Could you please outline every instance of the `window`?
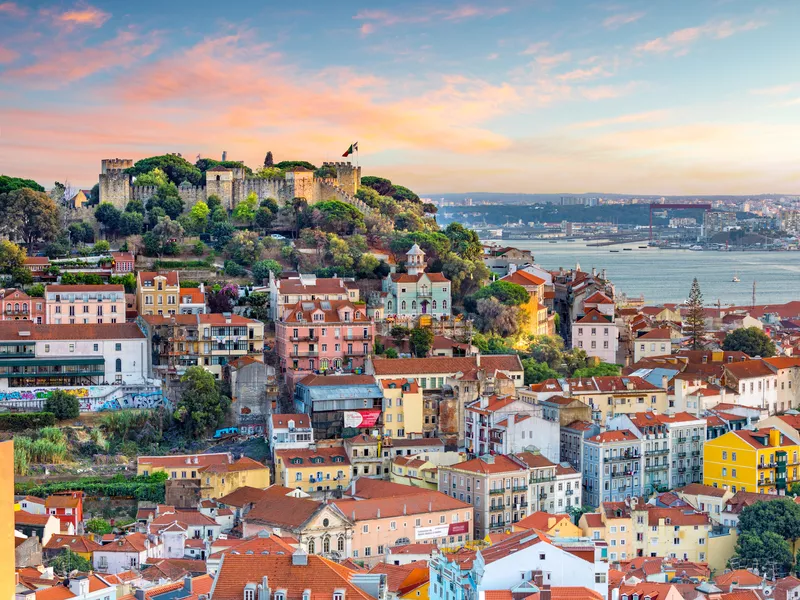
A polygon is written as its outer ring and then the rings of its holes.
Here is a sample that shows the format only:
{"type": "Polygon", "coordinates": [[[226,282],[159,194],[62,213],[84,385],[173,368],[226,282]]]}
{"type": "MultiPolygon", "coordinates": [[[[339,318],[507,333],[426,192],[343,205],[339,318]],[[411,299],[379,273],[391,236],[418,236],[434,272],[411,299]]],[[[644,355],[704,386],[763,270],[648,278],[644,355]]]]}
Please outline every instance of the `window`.
{"type": "Polygon", "coordinates": [[[120,343],[116,343],[115,346],[115,351],[122,351],[122,344],[120,343]]]}
{"type": "Polygon", "coordinates": [[[369,526],[370,525],[366,524],[362,526],[362,533],[369,533],[369,526]]]}

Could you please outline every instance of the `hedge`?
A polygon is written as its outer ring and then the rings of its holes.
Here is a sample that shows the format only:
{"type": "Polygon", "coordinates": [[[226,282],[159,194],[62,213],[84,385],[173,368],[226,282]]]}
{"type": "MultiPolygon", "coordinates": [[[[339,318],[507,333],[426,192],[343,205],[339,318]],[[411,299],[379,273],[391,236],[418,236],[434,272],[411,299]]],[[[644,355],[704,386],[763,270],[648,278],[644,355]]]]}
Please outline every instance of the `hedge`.
{"type": "Polygon", "coordinates": [[[212,269],[213,265],[211,260],[155,260],[153,263],[152,268],[157,270],[178,269],[184,268],[187,269],[212,269]]]}
{"type": "Polygon", "coordinates": [[[30,429],[39,429],[45,427],[54,426],[56,423],[56,418],[54,414],[50,412],[35,412],[33,413],[0,413],[0,430],[9,431],[24,431],[30,429]]]}
{"type": "Polygon", "coordinates": [[[165,482],[167,478],[167,473],[158,473],[148,476],[136,476],[116,475],[110,478],[96,476],[81,478],[73,481],[38,484],[31,482],[16,483],[14,492],[20,495],[30,495],[40,497],[45,497],[58,492],[71,491],[84,491],[88,496],[101,497],[123,497],[163,504],[165,500],[165,482]]]}

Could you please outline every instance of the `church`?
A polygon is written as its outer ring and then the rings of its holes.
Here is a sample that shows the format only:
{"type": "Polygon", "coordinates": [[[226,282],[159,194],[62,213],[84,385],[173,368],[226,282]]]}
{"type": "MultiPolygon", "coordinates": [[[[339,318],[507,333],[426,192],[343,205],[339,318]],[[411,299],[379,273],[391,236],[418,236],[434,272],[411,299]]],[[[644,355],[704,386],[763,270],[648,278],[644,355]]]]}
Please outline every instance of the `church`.
{"type": "Polygon", "coordinates": [[[425,273],[425,253],[415,243],[407,253],[406,273],[390,273],[383,282],[383,299],[386,318],[393,317],[401,321],[415,319],[422,315],[430,315],[435,318],[443,319],[451,316],[452,303],[451,298],[451,283],[442,273],[425,273]]]}

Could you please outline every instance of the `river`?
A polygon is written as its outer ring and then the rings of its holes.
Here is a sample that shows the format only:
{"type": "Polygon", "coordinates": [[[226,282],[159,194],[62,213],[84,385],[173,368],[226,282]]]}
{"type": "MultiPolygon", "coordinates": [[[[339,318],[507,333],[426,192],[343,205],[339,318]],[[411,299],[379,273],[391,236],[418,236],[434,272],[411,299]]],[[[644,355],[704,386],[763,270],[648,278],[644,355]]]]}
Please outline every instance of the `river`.
{"type": "Polygon", "coordinates": [[[800,252],[734,252],[646,249],[638,248],[647,242],[600,247],[588,247],[584,241],[550,243],[539,240],[482,240],[488,243],[532,250],[536,264],[548,269],[569,268],[579,263],[583,271],[605,268],[617,291],[632,296],[643,294],[647,303],[682,302],[687,298],[693,277],[697,276],[706,304],[715,304],[719,300],[722,304],[751,305],[754,280],[756,283],[756,304],[782,303],[800,299],[800,252]],[[742,282],[731,282],[736,273],[742,282]]]}

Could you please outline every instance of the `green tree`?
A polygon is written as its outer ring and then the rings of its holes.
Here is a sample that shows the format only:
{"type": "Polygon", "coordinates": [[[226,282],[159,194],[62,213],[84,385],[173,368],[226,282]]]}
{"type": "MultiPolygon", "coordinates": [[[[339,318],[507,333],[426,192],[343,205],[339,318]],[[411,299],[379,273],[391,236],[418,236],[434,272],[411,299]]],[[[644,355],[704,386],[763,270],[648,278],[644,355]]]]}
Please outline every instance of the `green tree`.
{"type": "Polygon", "coordinates": [[[394,359],[398,358],[399,355],[397,349],[393,347],[391,347],[386,349],[385,353],[385,357],[387,358],[394,359]]]}
{"type": "Polygon", "coordinates": [[[322,218],[322,225],[326,230],[334,233],[347,234],[351,234],[357,229],[361,229],[365,226],[363,214],[358,209],[351,205],[337,200],[327,200],[329,201],[319,202],[313,206],[314,212],[320,214],[322,218]]]}
{"type": "Polygon", "coordinates": [[[271,151],[267,151],[263,165],[265,168],[274,166],[274,162],[273,155],[271,151]]]}
{"type": "Polygon", "coordinates": [[[14,272],[24,268],[24,263],[26,256],[26,250],[15,243],[8,240],[0,240],[0,274],[13,274],[14,272]]]}
{"type": "Polygon", "coordinates": [[[16,236],[24,241],[30,251],[36,242],[48,242],[57,238],[61,230],[59,222],[59,209],[53,200],[45,193],[25,187],[0,195],[0,212],[3,216],[2,226],[11,234],[16,236]]]}
{"type": "Polygon", "coordinates": [[[175,185],[180,185],[183,181],[187,181],[193,185],[200,185],[203,180],[203,174],[199,169],[178,155],[170,155],[155,156],[137,161],[134,166],[128,169],[127,173],[133,176],[137,177],[150,172],[157,168],[164,172],[170,182],[175,185]]]}
{"type": "Polygon", "coordinates": [[[60,420],[73,419],[79,417],[80,405],[77,396],[70,394],[63,390],[57,389],[52,391],[45,401],[44,407],[44,411],[52,413],[60,420]]]}
{"type": "Polygon", "coordinates": [[[579,368],[572,373],[572,377],[581,378],[585,378],[607,376],[618,376],[621,372],[621,366],[616,364],[604,363],[600,363],[596,366],[579,368]]]}
{"type": "Polygon", "coordinates": [[[442,272],[451,282],[451,294],[455,304],[463,304],[465,298],[479,290],[492,274],[482,261],[469,261],[452,252],[448,252],[442,259],[442,272]]]}
{"type": "Polygon", "coordinates": [[[445,230],[445,234],[450,240],[452,244],[452,251],[467,260],[482,260],[483,251],[483,247],[477,233],[473,230],[465,227],[461,223],[454,222],[449,224],[445,230]]]}
{"type": "Polygon", "coordinates": [[[774,563],[779,571],[787,572],[792,565],[794,557],[789,543],[779,534],[772,531],[766,531],[760,535],[746,531],[739,536],[736,544],[734,557],[738,560],[738,564],[742,568],[760,567],[766,564],[774,563]]]}
{"type": "Polygon", "coordinates": [[[518,306],[529,301],[530,296],[527,290],[523,286],[507,281],[497,280],[482,288],[470,297],[466,298],[464,304],[465,308],[471,312],[476,312],[477,306],[477,302],[482,299],[494,298],[499,302],[507,306],[518,306]]]}
{"type": "Polygon", "coordinates": [[[216,194],[211,194],[206,198],[206,203],[210,211],[212,212],[218,208],[221,208],[221,199],[216,194]]]}
{"type": "Polygon", "coordinates": [[[763,331],[756,327],[749,327],[737,329],[727,334],[723,342],[722,348],[726,351],[741,351],[752,357],[758,356],[765,358],[774,356],[776,352],[776,347],[774,342],[763,331]]]}
{"type": "Polygon", "coordinates": [[[290,169],[294,167],[302,167],[307,169],[311,171],[314,171],[318,168],[314,165],[306,161],[297,161],[292,160],[288,161],[281,161],[273,166],[282,170],[286,170],[290,169]]]}
{"type": "Polygon", "coordinates": [[[33,285],[29,288],[27,290],[28,295],[32,297],[40,297],[38,298],[44,297],[45,287],[43,283],[38,283],[33,285]]]}
{"type": "Polygon", "coordinates": [[[68,229],[70,240],[74,243],[92,243],[94,240],[94,231],[90,224],[83,221],[69,224],[68,229]]]}
{"type": "Polygon", "coordinates": [[[51,560],[50,564],[53,568],[54,572],[64,577],[66,577],[75,570],[84,573],[92,571],[93,567],[90,561],[76,553],[72,552],[69,548],[65,548],[64,550],[51,560]]]}
{"type": "Polygon", "coordinates": [[[235,262],[231,260],[225,260],[223,270],[225,275],[233,277],[241,277],[246,275],[246,269],[242,266],[235,262]]]}
{"type": "Polygon", "coordinates": [[[270,228],[275,218],[275,216],[272,211],[268,208],[262,206],[257,209],[255,213],[254,220],[255,224],[259,229],[266,230],[270,228]]]}
{"type": "Polygon", "coordinates": [[[568,507],[567,512],[570,516],[574,524],[578,525],[579,521],[583,514],[590,513],[594,512],[595,509],[591,506],[585,505],[579,507],[575,505],[568,507]]]}
{"type": "Polygon", "coordinates": [[[174,412],[174,418],[182,424],[187,434],[194,438],[203,437],[220,424],[230,405],[230,399],[221,394],[220,385],[211,373],[198,366],[188,367],[181,381],[185,386],[174,412]]]}
{"type": "Polygon", "coordinates": [[[158,222],[151,232],[161,244],[162,248],[171,242],[176,242],[184,237],[184,230],[180,223],[172,220],[168,215],[158,222]]]}
{"type": "Polygon", "coordinates": [[[134,213],[138,213],[142,215],[146,213],[144,205],[140,200],[130,200],[126,206],[124,212],[134,213]]]}
{"type": "Polygon", "coordinates": [[[218,252],[224,249],[232,239],[236,229],[233,225],[227,222],[216,222],[211,226],[210,231],[212,238],[214,247],[218,252]]]}
{"type": "Polygon", "coordinates": [[[118,230],[121,235],[140,235],[144,229],[144,218],[143,214],[136,212],[131,212],[125,211],[120,216],[118,230]]]}
{"type": "Polygon", "coordinates": [[[782,538],[789,540],[794,544],[800,537],[800,506],[788,498],[782,498],[766,502],[758,502],[743,509],[739,519],[739,531],[750,533],[760,537],[768,532],[774,532],[782,538]]]}
{"type": "Polygon", "coordinates": [[[242,265],[251,265],[259,259],[262,249],[258,234],[252,231],[236,231],[227,246],[227,249],[232,259],[242,265]]]}
{"type": "Polygon", "coordinates": [[[95,211],[95,219],[103,226],[105,230],[112,234],[112,235],[118,231],[121,217],[121,212],[110,203],[104,202],[99,205],[95,211]]]}
{"type": "Polygon", "coordinates": [[[543,362],[541,363],[537,362],[532,358],[527,358],[522,360],[522,363],[524,371],[524,384],[527,385],[539,383],[548,379],[556,379],[560,377],[559,373],[551,368],[548,364],[543,362]]]}
{"type": "Polygon", "coordinates": [[[157,167],[150,171],[137,176],[134,181],[135,185],[160,187],[168,185],[169,180],[165,172],[161,169],[157,167]]]}
{"type": "Polygon", "coordinates": [[[100,240],[95,243],[92,249],[92,254],[107,254],[110,250],[110,245],[108,241],[104,240],[100,240]]]}
{"type": "Polygon", "coordinates": [[[254,292],[249,295],[247,299],[248,304],[250,307],[250,311],[249,316],[254,319],[264,321],[268,321],[268,310],[267,306],[269,299],[269,295],[261,292],[254,292]]]}
{"type": "Polygon", "coordinates": [[[105,520],[101,518],[94,518],[87,521],[86,526],[86,531],[100,535],[104,535],[112,533],[113,529],[111,525],[105,520]]]}
{"type": "Polygon", "coordinates": [[[264,281],[269,278],[269,273],[272,272],[279,278],[282,271],[282,266],[277,261],[270,259],[255,262],[252,266],[253,279],[256,285],[262,285],[264,281]]]}
{"type": "Polygon", "coordinates": [[[690,338],[690,345],[692,350],[702,349],[703,345],[703,338],[705,334],[705,316],[703,304],[703,298],[697,278],[694,278],[690,291],[688,302],[688,308],[686,316],[684,319],[684,334],[690,338]]]}
{"type": "Polygon", "coordinates": [[[396,345],[400,346],[404,340],[408,337],[411,331],[408,327],[400,325],[394,325],[390,331],[390,335],[394,340],[396,345]]]}
{"type": "Polygon", "coordinates": [[[411,330],[409,337],[411,348],[414,355],[421,358],[427,356],[433,344],[434,338],[434,334],[431,328],[427,327],[418,327],[411,330]]]}
{"type": "Polygon", "coordinates": [[[44,192],[45,188],[33,180],[7,176],[5,175],[0,175],[0,194],[8,193],[20,189],[27,188],[35,191],[44,192]]]}
{"type": "Polygon", "coordinates": [[[211,213],[209,206],[200,199],[189,211],[189,222],[191,223],[192,231],[196,233],[200,233],[204,232],[208,224],[208,219],[211,213]]]}
{"type": "MultiPolygon", "coordinates": [[[[135,293],[136,287],[136,276],[132,273],[125,273],[127,274],[115,276],[113,274],[109,279],[109,284],[124,285],[126,293],[135,293]]],[[[183,281],[180,282],[183,288],[183,281]]]]}
{"type": "Polygon", "coordinates": [[[483,333],[492,333],[504,337],[515,336],[524,324],[526,316],[519,308],[501,303],[494,296],[477,300],[474,322],[477,328],[483,333]]]}
{"type": "Polygon", "coordinates": [[[233,216],[234,220],[244,224],[249,224],[253,222],[258,206],[258,199],[255,192],[251,192],[234,207],[233,216]]]}

